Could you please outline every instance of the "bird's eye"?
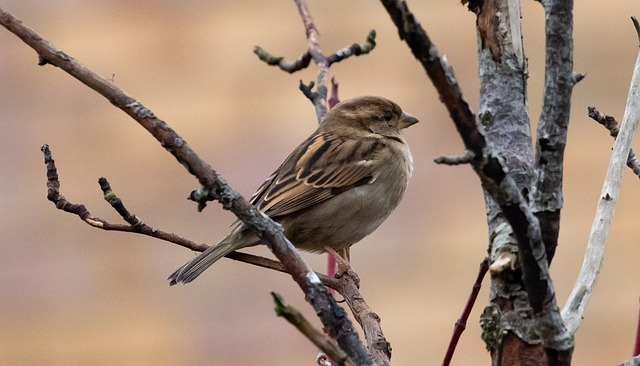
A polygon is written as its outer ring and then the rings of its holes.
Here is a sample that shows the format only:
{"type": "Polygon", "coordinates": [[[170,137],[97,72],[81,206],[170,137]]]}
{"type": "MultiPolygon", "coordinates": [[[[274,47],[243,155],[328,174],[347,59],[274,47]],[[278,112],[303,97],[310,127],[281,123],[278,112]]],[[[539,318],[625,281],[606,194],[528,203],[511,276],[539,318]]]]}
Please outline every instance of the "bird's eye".
{"type": "Polygon", "coordinates": [[[387,114],[384,114],[383,118],[386,122],[390,122],[393,118],[393,116],[389,113],[385,113],[387,114]]]}

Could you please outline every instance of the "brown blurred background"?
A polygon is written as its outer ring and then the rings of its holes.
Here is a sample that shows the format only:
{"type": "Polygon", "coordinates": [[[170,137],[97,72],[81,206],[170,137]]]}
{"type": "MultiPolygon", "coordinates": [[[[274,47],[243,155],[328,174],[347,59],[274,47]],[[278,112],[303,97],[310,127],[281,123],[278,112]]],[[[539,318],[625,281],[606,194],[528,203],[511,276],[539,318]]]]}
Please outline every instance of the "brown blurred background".
{"type": "MultiPolygon", "coordinates": [[[[95,230],[46,201],[45,171],[39,146],[49,143],[57,161],[64,195],[73,202],[85,203],[93,214],[117,222],[117,215],[102,199],[96,179],[105,175],[129,209],[153,226],[212,244],[225,234],[234,216],[212,203],[202,214],[185,198],[198,183],[143,129],[97,94],[53,66],[38,67],[36,53],[4,29],[0,29],[0,79],[0,193],[0,365],[312,365],[317,350],[274,312],[269,292],[276,291],[318,323],[297,287],[287,276],[224,259],[191,285],[169,287],[165,277],[195,254],[180,247],[139,236],[95,230]]],[[[1,5],[60,48],[99,74],[107,76],[169,123],[240,192],[248,196],[316,125],[313,108],[297,89],[298,80],[315,80],[315,68],[292,76],[258,61],[251,49],[257,43],[276,55],[296,58],[306,47],[303,28],[293,1],[56,1],[4,0],[1,5]]],[[[362,280],[362,291],[370,306],[382,317],[384,333],[393,346],[394,365],[439,364],[487,247],[482,191],[470,168],[437,166],[431,161],[439,155],[460,153],[463,145],[431,84],[377,1],[309,1],[326,54],[363,39],[372,27],[379,33],[374,53],[337,64],[330,71],[339,81],[341,98],[367,94],[387,96],[422,121],[405,132],[415,159],[415,174],[403,203],[379,230],[352,249],[353,263],[362,280]]],[[[621,119],[638,43],[629,16],[640,13],[637,0],[611,2],[579,1],[575,7],[575,69],[588,77],[575,88],[565,170],[565,203],[559,247],[552,269],[559,301],[563,306],[580,266],[612,143],[606,131],[585,115],[589,104],[621,119]]],[[[640,268],[639,181],[627,170],[599,282],[576,338],[575,365],[617,364],[631,355],[638,310],[640,268]]],[[[409,1],[412,9],[454,67],[471,105],[478,108],[475,17],[455,1],[409,1]]],[[[544,55],[543,12],[538,2],[524,1],[522,6],[526,53],[530,61],[529,102],[534,125],[540,110],[544,55]]],[[[478,317],[487,299],[488,279],[454,358],[454,365],[490,364],[479,335],[478,317]]],[[[324,270],[325,257],[304,255],[317,270],[324,270]]],[[[266,248],[253,248],[251,252],[268,255],[266,248]]]]}

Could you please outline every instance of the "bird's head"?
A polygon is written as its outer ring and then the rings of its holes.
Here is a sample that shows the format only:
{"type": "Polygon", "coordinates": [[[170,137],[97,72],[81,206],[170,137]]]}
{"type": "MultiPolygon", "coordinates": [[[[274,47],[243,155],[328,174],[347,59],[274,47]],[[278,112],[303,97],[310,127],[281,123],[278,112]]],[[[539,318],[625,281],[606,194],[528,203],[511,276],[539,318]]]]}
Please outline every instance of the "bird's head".
{"type": "Polygon", "coordinates": [[[322,128],[329,131],[340,134],[365,136],[371,134],[376,134],[391,138],[400,138],[400,130],[410,126],[418,122],[418,119],[408,113],[404,112],[397,104],[383,97],[369,96],[363,96],[343,101],[335,106],[326,116],[322,122],[322,128]]]}

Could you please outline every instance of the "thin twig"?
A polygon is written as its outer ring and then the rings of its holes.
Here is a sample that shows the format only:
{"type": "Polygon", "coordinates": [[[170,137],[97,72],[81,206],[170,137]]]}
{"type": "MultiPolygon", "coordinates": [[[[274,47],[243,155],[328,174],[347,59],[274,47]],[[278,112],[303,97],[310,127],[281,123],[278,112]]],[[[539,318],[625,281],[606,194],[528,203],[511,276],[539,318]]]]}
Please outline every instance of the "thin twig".
{"type": "Polygon", "coordinates": [[[307,49],[296,61],[289,61],[282,57],[278,57],[274,56],[259,46],[254,46],[254,53],[263,61],[269,65],[276,65],[281,69],[287,72],[292,73],[308,67],[312,59],[317,67],[317,77],[316,82],[310,82],[307,86],[300,80],[300,89],[307,98],[311,101],[315,108],[318,123],[325,116],[328,110],[327,100],[328,82],[328,72],[331,65],[346,59],[352,56],[358,56],[367,54],[375,48],[376,44],[375,40],[376,34],[375,30],[371,30],[368,34],[365,42],[361,44],[355,43],[350,46],[343,48],[328,56],[325,56],[320,49],[319,40],[319,33],[310,12],[307,4],[305,0],[294,0],[296,4],[304,26],[307,40],[307,49]],[[315,84],[316,90],[312,91],[315,84]]]}
{"type": "MultiPolygon", "coordinates": [[[[603,126],[609,131],[611,136],[615,139],[617,138],[619,131],[619,125],[615,118],[611,116],[604,114],[598,110],[594,107],[590,106],[588,109],[588,116],[596,121],[603,126]]],[[[634,174],[640,178],[640,162],[632,149],[630,147],[629,153],[626,164],[634,173],[634,174]]]]}
{"type": "MultiPolygon", "coordinates": [[[[132,214],[124,207],[124,203],[114,192],[105,178],[100,178],[99,183],[104,193],[104,197],[129,224],[112,223],[104,219],[92,215],[84,204],[73,204],[60,194],[60,184],[56,165],[48,145],[43,145],[42,149],[47,167],[48,186],[48,199],[55,204],[57,208],[75,215],[92,227],[108,231],[117,231],[144,235],[179,245],[194,251],[201,252],[207,249],[209,245],[202,243],[150,226],[137,216],[132,214]]],[[[287,273],[285,266],[279,261],[243,252],[235,251],[228,254],[226,258],[264,268],[287,273]]],[[[341,287],[340,282],[321,273],[316,273],[325,286],[335,289],[341,287]]]]}
{"type": "MultiPolygon", "coordinates": [[[[609,229],[616,204],[618,199],[623,170],[629,154],[631,141],[640,120],[640,101],[638,97],[640,93],[640,50],[637,56],[619,134],[614,143],[613,150],[600,196],[585,254],[583,263],[577,280],[562,312],[562,316],[568,330],[573,333],[577,330],[584,315],[585,310],[596,282],[601,267],[609,229]]],[[[633,20],[640,39],[640,30],[634,17],[633,20]]]]}
{"type": "Polygon", "coordinates": [[[639,312],[638,316],[636,332],[636,337],[634,347],[633,355],[636,356],[640,356],[640,314],[639,312]]]}
{"type": "Polygon", "coordinates": [[[323,352],[332,359],[331,360],[339,365],[352,366],[356,366],[353,362],[343,350],[330,338],[325,335],[322,331],[315,329],[313,325],[294,307],[285,305],[282,296],[274,292],[271,292],[275,305],[275,311],[277,315],[283,317],[323,352]]]}
{"type": "Polygon", "coordinates": [[[309,52],[303,53],[299,58],[294,61],[287,60],[283,57],[277,57],[272,55],[261,47],[256,45],[254,48],[253,52],[258,56],[260,60],[272,66],[277,65],[280,69],[289,73],[293,73],[297,71],[301,70],[307,67],[311,60],[311,56],[309,52]]]}
{"type": "Polygon", "coordinates": [[[475,156],[473,152],[469,150],[465,150],[464,155],[454,156],[442,156],[434,159],[435,164],[454,165],[469,164],[474,160],[475,156]]]}
{"type": "Polygon", "coordinates": [[[376,30],[371,30],[368,35],[365,42],[361,44],[355,43],[350,46],[343,48],[328,56],[327,59],[328,65],[330,66],[334,63],[339,62],[352,56],[357,56],[366,55],[374,49],[376,45],[375,39],[376,35],[376,30]]]}
{"type": "Polygon", "coordinates": [[[335,77],[331,77],[331,92],[330,97],[328,101],[329,105],[330,110],[331,109],[340,102],[339,93],[338,95],[339,89],[339,84],[335,79],[335,77]]]}
{"type": "Polygon", "coordinates": [[[466,324],[474,305],[481,288],[482,282],[489,267],[489,259],[485,258],[481,263],[479,269],[476,279],[471,292],[463,310],[461,317],[456,321],[453,334],[451,339],[443,362],[443,366],[448,366],[451,361],[459,340],[466,327],[466,324]]]}

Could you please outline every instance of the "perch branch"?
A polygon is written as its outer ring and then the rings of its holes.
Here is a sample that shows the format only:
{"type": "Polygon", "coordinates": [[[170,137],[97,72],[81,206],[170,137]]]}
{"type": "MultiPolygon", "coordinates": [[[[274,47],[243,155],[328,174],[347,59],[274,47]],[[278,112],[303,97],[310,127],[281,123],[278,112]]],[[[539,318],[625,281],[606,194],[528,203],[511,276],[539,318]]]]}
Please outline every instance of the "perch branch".
{"type": "MultiPolygon", "coordinates": [[[[640,51],[639,49],[634,69],[619,134],[613,145],[613,149],[605,179],[599,199],[582,266],[575,284],[562,312],[564,322],[571,333],[576,331],[583,317],[601,267],[609,229],[619,194],[623,170],[629,155],[631,141],[640,121],[640,51]]],[[[632,19],[640,39],[640,31],[638,31],[638,22],[634,16],[632,19]]]]}
{"type": "Polygon", "coordinates": [[[30,28],[24,26],[22,22],[0,8],[0,24],[16,35],[37,52],[41,63],[47,63],[60,68],[103,96],[135,120],[153,136],[193,175],[197,178],[205,192],[212,198],[219,201],[225,209],[232,211],[238,218],[257,233],[267,244],[269,248],[284,265],[289,273],[305,294],[306,299],[314,308],[318,316],[329,333],[357,364],[372,365],[371,359],[343,309],[339,307],[315,274],[284,235],[282,227],[269,218],[252,205],[237,192],[231,188],[221,176],[198,156],[182,138],[164,121],[160,119],[150,110],[146,108],[138,101],[124,92],[107,79],[96,74],[53,46],[30,28]]]}
{"type": "Polygon", "coordinates": [[[328,337],[322,332],[314,328],[312,324],[296,309],[290,306],[285,305],[282,296],[274,292],[271,292],[275,305],[275,311],[277,315],[283,317],[323,352],[339,365],[352,366],[356,366],[353,362],[342,349],[334,343],[332,339],[328,337]]]}
{"type": "Polygon", "coordinates": [[[326,247],[327,252],[333,257],[336,262],[338,268],[334,276],[338,281],[340,285],[338,292],[343,295],[356,320],[360,325],[363,330],[368,349],[373,359],[378,366],[389,366],[392,352],[390,343],[386,339],[384,335],[380,324],[381,320],[379,316],[370,308],[359,291],[359,278],[346,259],[342,257],[330,247],[326,247]]]}
{"type": "MultiPolygon", "coordinates": [[[[588,116],[596,121],[600,124],[604,126],[609,131],[611,136],[616,139],[619,133],[619,125],[615,118],[611,116],[603,114],[594,107],[590,106],[592,107],[588,107],[588,116]]],[[[626,163],[629,168],[631,168],[635,175],[637,175],[640,179],[640,162],[632,149],[630,148],[626,163]]]]}

